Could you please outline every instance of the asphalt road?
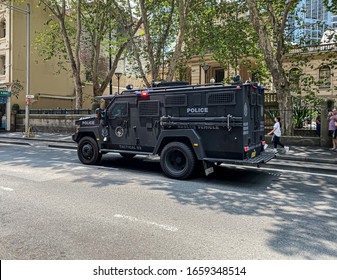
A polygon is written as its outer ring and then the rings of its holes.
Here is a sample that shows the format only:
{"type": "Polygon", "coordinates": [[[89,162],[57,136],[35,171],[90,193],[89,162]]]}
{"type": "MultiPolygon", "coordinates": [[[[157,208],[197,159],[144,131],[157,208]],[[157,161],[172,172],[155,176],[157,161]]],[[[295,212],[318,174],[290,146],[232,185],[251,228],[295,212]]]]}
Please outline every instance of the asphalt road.
{"type": "Polygon", "coordinates": [[[207,178],[202,176],[186,181],[179,181],[165,178],[157,161],[141,157],[127,160],[117,155],[104,155],[101,166],[83,166],[77,158],[76,151],[47,148],[43,146],[19,146],[0,144],[0,259],[218,259],[337,259],[337,176],[280,170],[274,169],[270,170],[242,167],[220,167],[217,173],[207,178]]]}

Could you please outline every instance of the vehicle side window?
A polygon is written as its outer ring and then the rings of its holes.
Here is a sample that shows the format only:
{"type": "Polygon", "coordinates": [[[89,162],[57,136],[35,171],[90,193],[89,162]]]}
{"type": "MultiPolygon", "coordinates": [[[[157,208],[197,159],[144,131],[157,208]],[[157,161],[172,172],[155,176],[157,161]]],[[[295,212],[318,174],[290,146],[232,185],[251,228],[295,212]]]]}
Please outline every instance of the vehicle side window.
{"type": "Polygon", "coordinates": [[[126,102],[120,102],[118,103],[114,103],[110,109],[108,110],[109,114],[109,118],[119,117],[123,117],[128,116],[128,103],[126,102]]]}

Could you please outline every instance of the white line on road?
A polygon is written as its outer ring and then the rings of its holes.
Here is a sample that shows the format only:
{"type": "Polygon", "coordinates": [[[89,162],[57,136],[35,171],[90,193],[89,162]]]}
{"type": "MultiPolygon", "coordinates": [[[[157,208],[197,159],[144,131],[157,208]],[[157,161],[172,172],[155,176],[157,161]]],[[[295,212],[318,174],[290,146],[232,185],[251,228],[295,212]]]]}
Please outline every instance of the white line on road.
{"type": "Polygon", "coordinates": [[[172,226],[161,224],[157,224],[159,223],[143,220],[141,220],[137,218],[129,216],[117,214],[114,215],[115,218],[126,219],[133,222],[137,222],[142,223],[148,225],[152,225],[168,231],[172,231],[173,232],[178,231],[178,228],[172,226]]]}
{"type": "Polygon", "coordinates": [[[0,190],[1,189],[5,191],[13,191],[15,190],[7,187],[0,186],[0,190]]]}

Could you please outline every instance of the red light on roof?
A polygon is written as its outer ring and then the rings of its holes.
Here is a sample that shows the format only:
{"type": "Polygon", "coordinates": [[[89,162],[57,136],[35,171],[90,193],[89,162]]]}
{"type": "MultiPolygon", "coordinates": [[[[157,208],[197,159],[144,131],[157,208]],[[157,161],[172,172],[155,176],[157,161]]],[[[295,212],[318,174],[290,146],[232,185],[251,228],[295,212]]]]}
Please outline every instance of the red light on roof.
{"type": "Polygon", "coordinates": [[[237,90],[238,89],[242,88],[240,86],[236,86],[237,90]]]}
{"type": "Polygon", "coordinates": [[[142,97],[146,97],[150,94],[146,91],[142,91],[141,94],[142,97]]]}

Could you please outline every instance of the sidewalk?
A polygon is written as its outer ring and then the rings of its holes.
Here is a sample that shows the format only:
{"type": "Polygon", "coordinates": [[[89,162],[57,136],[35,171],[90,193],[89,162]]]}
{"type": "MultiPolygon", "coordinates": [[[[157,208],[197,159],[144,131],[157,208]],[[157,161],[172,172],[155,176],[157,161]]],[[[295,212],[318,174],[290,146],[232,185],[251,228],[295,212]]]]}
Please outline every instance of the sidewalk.
{"type": "MultiPolygon", "coordinates": [[[[290,151],[286,154],[281,147],[278,149],[278,153],[275,158],[278,159],[288,161],[297,161],[317,163],[330,164],[337,164],[337,152],[332,151],[328,148],[311,146],[290,146],[290,151]]],[[[22,133],[18,132],[0,132],[0,143],[9,143],[25,145],[29,145],[35,141],[41,141],[51,143],[47,146],[54,147],[76,149],[77,144],[72,141],[71,134],[53,133],[39,133],[36,137],[26,138],[23,137],[22,133]]],[[[272,152],[272,145],[269,144],[267,151],[272,152]]]]}
{"type": "Polygon", "coordinates": [[[35,143],[47,143],[49,147],[76,149],[77,145],[72,139],[71,134],[59,133],[39,133],[33,137],[26,137],[20,132],[0,132],[0,143],[16,144],[21,145],[31,145],[35,143]]]}

